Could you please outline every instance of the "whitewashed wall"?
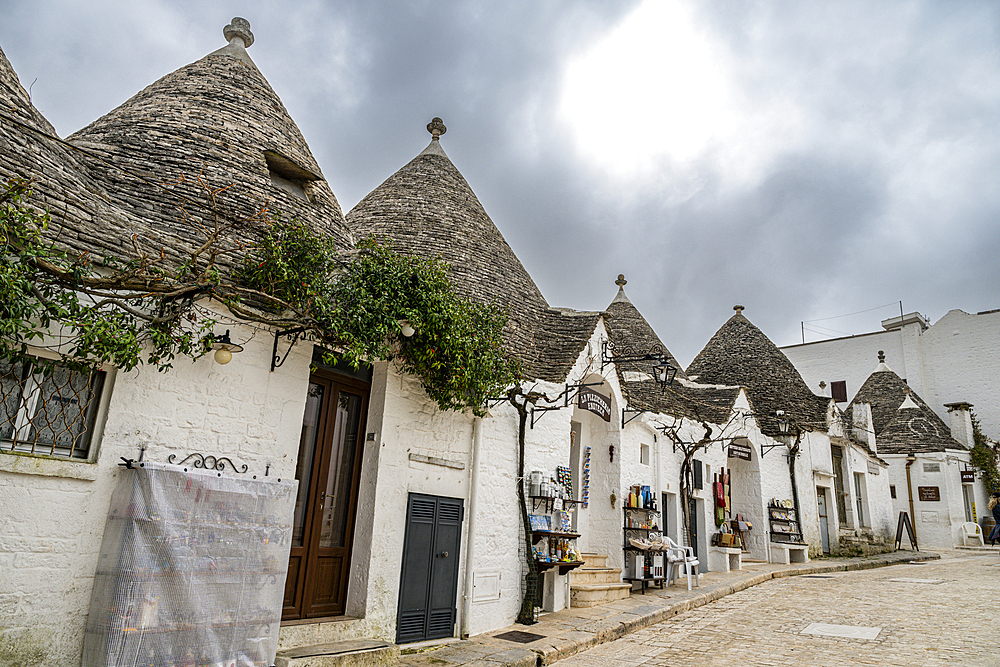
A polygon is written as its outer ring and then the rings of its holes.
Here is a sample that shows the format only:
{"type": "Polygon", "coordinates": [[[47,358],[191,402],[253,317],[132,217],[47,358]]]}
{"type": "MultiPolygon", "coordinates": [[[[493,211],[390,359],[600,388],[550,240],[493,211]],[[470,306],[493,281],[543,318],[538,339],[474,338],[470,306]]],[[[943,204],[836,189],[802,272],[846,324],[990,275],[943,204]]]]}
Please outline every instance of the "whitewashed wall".
{"type": "Polygon", "coordinates": [[[146,445],[145,459],[164,463],[170,453],[182,458],[192,452],[225,456],[251,467],[248,473],[262,475],[266,464],[271,463],[271,476],[293,477],[306,393],[310,350],[304,344],[295,348],[280,369],[270,374],[272,337],[238,325],[228,325],[233,340],[246,346],[226,367],[216,364],[210,354],[195,362],[178,358],[172,371],[161,373],[145,367],[128,373],[111,371],[106,391],[111,391],[101,437],[93,463],[0,453],[0,565],[4,572],[0,595],[0,630],[25,656],[38,649],[44,657],[43,664],[75,665],[80,663],[84,626],[110,498],[120,474],[120,457],[138,459],[140,445],[146,445]]]}
{"type": "Polygon", "coordinates": [[[1000,357],[993,352],[1000,334],[1000,311],[974,315],[956,309],[949,312],[922,333],[918,324],[909,325],[902,330],[886,331],[781,348],[803,377],[811,389],[820,394],[819,381],[847,380],[848,399],[853,397],[878,364],[878,350],[885,350],[887,365],[902,378],[949,424],[949,419],[944,404],[964,401],[972,403],[987,435],[1000,439],[1000,402],[995,400],[993,387],[1000,372],[1000,357]]]}
{"type": "MultiPolygon", "coordinates": [[[[906,455],[887,455],[883,457],[890,464],[888,481],[896,487],[896,498],[893,502],[892,530],[894,535],[898,513],[904,511],[912,515],[920,549],[948,548],[962,544],[961,528],[966,519],[963,490],[960,478],[960,471],[969,467],[969,453],[951,450],[940,453],[916,454],[916,460],[910,467],[914,509],[910,512],[906,475],[906,455]],[[940,501],[920,501],[918,491],[918,486],[938,486],[940,494],[940,501]],[[940,465],[941,472],[924,472],[924,463],[940,465]]],[[[987,509],[988,496],[979,480],[973,486],[977,515],[976,522],[990,513],[987,509]]],[[[904,546],[908,544],[904,536],[904,546]]]]}

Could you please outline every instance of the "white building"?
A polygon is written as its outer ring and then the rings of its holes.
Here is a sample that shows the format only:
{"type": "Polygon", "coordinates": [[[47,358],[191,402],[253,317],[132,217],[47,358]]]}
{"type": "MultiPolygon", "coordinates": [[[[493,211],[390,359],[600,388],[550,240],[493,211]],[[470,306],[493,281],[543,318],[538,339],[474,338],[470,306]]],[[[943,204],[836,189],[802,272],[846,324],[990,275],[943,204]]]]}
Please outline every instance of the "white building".
{"type": "Polygon", "coordinates": [[[948,406],[949,427],[885,362],[881,353],[878,365],[861,387],[847,410],[847,418],[857,438],[866,443],[889,463],[889,488],[895,517],[906,511],[912,522],[920,548],[947,548],[965,543],[961,527],[967,522],[977,523],[989,514],[986,508],[988,497],[982,482],[976,482],[969,451],[973,444],[969,404],[958,403],[948,406]]]}
{"type": "Polygon", "coordinates": [[[880,350],[884,352],[899,376],[924,398],[938,416],[948,421],[947,404],[966,402],[973,404],[985,434],[994,439],[1000,437],[1000,405],[994,391],[995,379],[1000,373],[1000,358],[995,351],[1000,335],[1000,309],[971,314],[954,309],[932,324],[917,312],[881,321],[883,330],[859,335],[781,347],[812,390],[834,396],[843,405],[855,394],[869,376],[872,362],[880,350]]]}

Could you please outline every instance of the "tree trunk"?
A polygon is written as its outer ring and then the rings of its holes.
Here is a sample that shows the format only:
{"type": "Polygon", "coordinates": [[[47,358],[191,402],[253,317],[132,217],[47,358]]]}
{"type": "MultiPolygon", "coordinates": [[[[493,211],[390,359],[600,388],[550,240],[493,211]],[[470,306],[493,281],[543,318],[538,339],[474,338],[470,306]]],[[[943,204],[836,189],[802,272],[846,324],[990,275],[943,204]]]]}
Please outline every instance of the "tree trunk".
{"type": "Polygon", "coordinates": [[[518,458],[516,482],[521,515],[522,526],[526,548],[525,556],[526,560],[525,587],[520,611],[516,619],[518,623],[529,625],[536,623],[534,612],[536,595],[538,583],[538,573],[533,551],[532,534],[528,514],[524,489],[524,474],[525,432],[528,415],[527,401],[518,404],[511,394],[511,402],[518,411],[518,458]]]}

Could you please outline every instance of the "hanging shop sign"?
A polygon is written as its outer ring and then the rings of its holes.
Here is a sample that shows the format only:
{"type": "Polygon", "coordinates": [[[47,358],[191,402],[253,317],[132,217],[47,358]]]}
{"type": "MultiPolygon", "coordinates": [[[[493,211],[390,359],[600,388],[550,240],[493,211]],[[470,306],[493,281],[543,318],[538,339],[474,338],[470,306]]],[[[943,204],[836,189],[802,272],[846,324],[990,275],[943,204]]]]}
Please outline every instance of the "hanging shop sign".
{"type": "Polygon", "coordinates": [[[960,471],[962,483],[974,483],[975,479],[975,470],[963,470],[960,471]]]}
{"type": "Polygon", "coordinates": [[[868,469],[868,473],[872,475],[879,475],[880,471],[879,465],[869,461],[867,465],[868,469]]]}
{"type": "Polygon", "coordinates": [[[920,486],[918,489],[918,496],[920,501],[927,502],[931,502],[940,501],[940,496],[939,487],[935,486],[920,486]]]}
{"type": "Polygon", "coordinates": [[[582,387],[579,392],[578,397],[578,405],[583,409],[598,415],[606,422],[611,422],[611,409],[610,398],[603,395],[594,390],[587,387],[582,387]]]}
{"type": "Polygon", "coordinates": [[[751,461],[751,448],[749,444],[745,442],[732,441],[729,445],[728,450],[728,458],[737,458],[748,461],[751,461]]]}

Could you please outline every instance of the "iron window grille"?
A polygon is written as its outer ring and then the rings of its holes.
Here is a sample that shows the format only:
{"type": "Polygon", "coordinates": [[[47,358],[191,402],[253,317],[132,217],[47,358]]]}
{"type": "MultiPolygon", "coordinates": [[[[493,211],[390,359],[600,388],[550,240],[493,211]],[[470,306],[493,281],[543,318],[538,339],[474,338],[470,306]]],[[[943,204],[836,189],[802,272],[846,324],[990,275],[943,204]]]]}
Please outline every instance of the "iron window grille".
{"type": "Polygon", "coordinates": [[[80,371],[57,362],[44,363],[0,360],[0,450],[7,452],[37,454],[78,459],[88,459],[91,451],[95,423],[105,378],[104,371],[80,371]]]}

